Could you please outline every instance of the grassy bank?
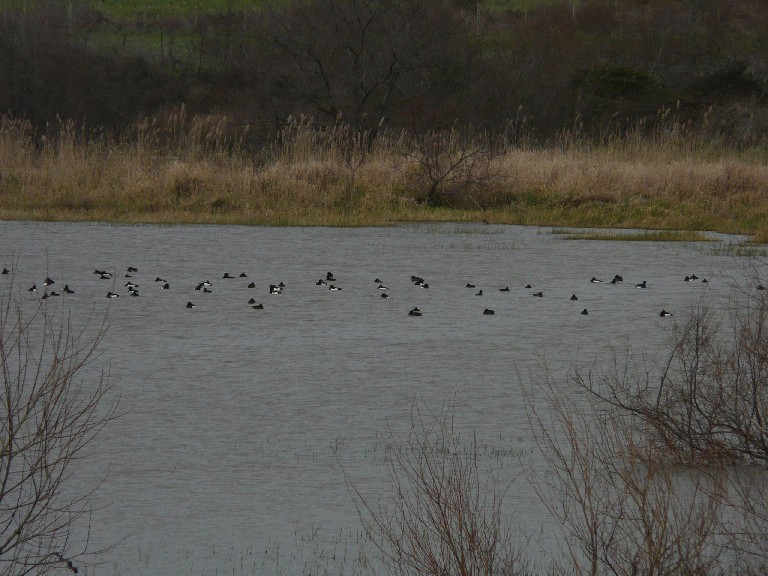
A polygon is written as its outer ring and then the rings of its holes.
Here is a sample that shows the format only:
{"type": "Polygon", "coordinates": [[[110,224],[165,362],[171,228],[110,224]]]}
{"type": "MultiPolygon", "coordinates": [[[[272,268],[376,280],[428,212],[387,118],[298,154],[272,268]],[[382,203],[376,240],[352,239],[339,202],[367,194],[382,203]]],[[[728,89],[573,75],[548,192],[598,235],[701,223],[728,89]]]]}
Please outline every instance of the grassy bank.
{"type": "Polygon", "coordinates": [[[175,113],[146,120],[121,142],[66,121],[50,127],[47,134],[36,133],[27,122],[7,117],[0,122],[0,219],[115,221],[127,223],[236,223],[240,224],[377,226],[406,221],[481,221],[516,224],[716,231],[751,235],[757,242],[768,242],[768,151],[761,148],[741,150],[719,146],[673,130],[644,134],[626,134],[595,145],[566,136],[546,147],[528,145],[524,139],[490,139],[486,134],[449,132],[425,134],[355,132],[345,125],[320,130],[307,121],[291,122],[259,151],[248,150],[242,145],[244,134],[231,129],[225,116],[187,117],[183,109],[175,113]]]}

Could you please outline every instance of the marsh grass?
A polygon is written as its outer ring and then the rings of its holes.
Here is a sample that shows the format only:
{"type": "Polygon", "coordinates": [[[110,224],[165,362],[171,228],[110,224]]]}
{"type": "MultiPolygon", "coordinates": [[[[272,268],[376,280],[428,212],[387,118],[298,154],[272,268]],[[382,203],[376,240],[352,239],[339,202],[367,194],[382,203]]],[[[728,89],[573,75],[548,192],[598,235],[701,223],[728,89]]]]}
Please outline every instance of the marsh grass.
{"type": "Polygon", "coordinates": [[[745,257],[768,258],[768,249],[764,246],[746,242],[739,243],[732,243],[722,246],[714,246],[710,252],[715,255],[738,257],[745,257]]]}
{"type": "Polygon", "coordinates": [[[704,242],[715,240],[706,234],[698,231],[672,230],[619,231],[581,230],[573,230],[564,229],[560,230],[553,230],[553,234],[563,235],[570,240],[600,240],[623,241],[669,241],[692,242],[704,242]]]}
{"type": "MultiPolygon", "coordinates": [[[[437,205],[425,201],[425,163],[414,160],[413,134],[383,130],[358,131],[342,122],[332,126],[317,126],[308,118],[290,119],[268,144],[256,150],[246,145],[248,132],[223,115],[189,116],[183,108],[142,120],[120,138],[60,118],[39,132],[23,119],[0,117],[0,219],[105,220],[118,222],[360,226],[385,225],[397,222],[468,221],[577,228],[621,228],[687,231],[672,233],[653,232],[641,239],[699,240],[696,231],[715,231],[750,235],[757,242],[768,242],[768,152],[760,146],[740,150],[699,137],[694,128],[643,130],[607,137],[596,144],[566,133],[547,146],[535,146],[525,140],[511,144],[489,140],[487,146],[494,148],[478,174],[468,173],[460,193],[446,197],[437,205]]],[[[445,138],[456,138],[455,132],[447,131],[445,138]]]]}

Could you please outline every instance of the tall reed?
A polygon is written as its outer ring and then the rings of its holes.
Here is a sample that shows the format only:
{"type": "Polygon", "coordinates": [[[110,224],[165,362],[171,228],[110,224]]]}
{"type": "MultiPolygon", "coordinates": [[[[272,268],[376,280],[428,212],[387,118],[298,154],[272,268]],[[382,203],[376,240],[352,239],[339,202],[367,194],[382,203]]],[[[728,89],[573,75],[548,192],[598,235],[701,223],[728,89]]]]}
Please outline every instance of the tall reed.
{"type": "Polygon", "coordinates": [[[226,115],[189,116],[184,106],[140,121],[120,136],[60,118],[40,131],[21,118],[0,117],[0,217],[21,219],[108,220],[127,222],[203,222],[311,225],[381,225],[396,221],[441,220],[482,220],[522,224],[700,230],[715,230],[753,235],[759,240],[768,241],[768,149],[761,145],[737,148],[710,136],[705,117],[700,127],[678,121],[673,111],[661,111],[654,127],[640,126],[591,140],[575,131],[563,131],[554,141],[536,144],[523,117],[498,130],[499,138],[449,130],[431,132],[428,146],[422,135],[385,129],[358,130],[344,121],[322,126],[305,117],[291,118],[267,143],[255,148],[249,144],[249,127],[234,125],[226,115]]]}

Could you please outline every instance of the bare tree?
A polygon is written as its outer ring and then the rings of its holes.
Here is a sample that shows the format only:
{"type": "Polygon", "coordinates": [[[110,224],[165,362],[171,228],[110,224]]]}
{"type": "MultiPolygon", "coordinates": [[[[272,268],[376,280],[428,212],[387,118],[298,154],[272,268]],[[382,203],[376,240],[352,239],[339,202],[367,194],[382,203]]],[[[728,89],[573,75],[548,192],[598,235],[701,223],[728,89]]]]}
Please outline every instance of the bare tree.
{"type": "Polygon", "coordinates": [[[77,573],[77,557],[86,552],[87,542],[72,543],[72,529],[89,514],[89,498],[93,489],[79,489],[71,483],[75,462],[106,424],[116,417],[116,404],[106,401],[111,388],[105,372],[81,381],[83,370],[96,359],[98,346],[105,332],[105,324],[80,327],[60,309],[56,309],[45,300],[39,300],[28,315],[29,301],[22,302],[12,286],[0,298],[0,363],[2,392],[0,411],[0,574],[19,575],[30,573],[41,574],[63,568],[77,573]]]}
{"type": "Polygon", "coordinates": [[[377,503],[365,496],[347,479],[348,484],[369,537],[381,554],[383,563],[391,574],[406,575],[510,576],[523,572],[524,564],[512,533],[502,518],[504,496],[508,485],[491,473],[486,478],[481,472],[476,439],[464,444],[454,426],[452,409],[444,405],[440,414],[425,417],[415,405],[408,439],[405,444],[400,443],[392,430],[388,431],[388,465],[393,495],[384,503],[377,503]]]}
{"type": "Polygon", "coordinates": [[[432,106],[434,101],[462,92],[466,87],[458,77],[471,46],[468,26],[460,12],[444,0],[302,0],[289,9],[275,14],[270,34],[276,60],[283,63],[275,78],[285,96],[305,105],[304,112],[325,123],[335,122],[340,118],[358,127],[375,128],[382,117],[407,114],[407,124],[421,123],[446,105],[432,106]]]}

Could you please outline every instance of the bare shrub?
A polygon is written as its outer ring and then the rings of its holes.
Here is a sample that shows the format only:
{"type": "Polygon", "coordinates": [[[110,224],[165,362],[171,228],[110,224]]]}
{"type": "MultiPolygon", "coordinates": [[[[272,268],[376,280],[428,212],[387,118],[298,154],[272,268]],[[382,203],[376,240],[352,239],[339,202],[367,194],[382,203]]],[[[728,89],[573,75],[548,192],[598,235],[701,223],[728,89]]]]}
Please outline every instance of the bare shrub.
{"type": "Polygon", "coordinates": [[[107,423],[116,416],[116,405],[106,401],[111,388],[104,372],[93,382],[80,382],[80,372],[96,359],[97,348],[104,334],[104,325],[99,326],[94,336],[86,335],[86,328],[77,328],[70,318],[59,319],[42,299],[30,315],[26,313],[11,287],[0,297],[0,360],[2,395],[0,410],[0,573],[9,575],[40,574],[67,569],[76,572],[77,557],[87,552],[87,542],[73,543],[70,538],[73,529],[89,512],[89,497],[92,492],[72,485],[72,473],[76,461],[107,423]]]}
{"type": "Polygon", "coordinates": [[[388,430],[388,469],[393,493],[386,503],[376,502],[365,496],[347,479],[348,485],[369,538],[381,555],[384,566],[390,574],[482,576],[521,574],[525,567],[511,531],[502,518],[503,501],[508,485],[492,474],[483,478],[476,439],[464,443],[454,427],[452,410],[446,406],[435,416],[424,416],[416,406],[412,415],[410,433],[405,444],[400,443],[392,430],[388,430]]]}
{"type": "Polygon", "coordinates": [[[726,479],[727,483],[724,498],[729,512],[722,522],[722,530],[728,537],[728,547],[732,562],[739,574],[765,574],[768,569],[768,484],[765,479],[765,471],[764,466],[751,465],[730,467],[726,479]]]}
{"type": "Polygon", "coordinates": [[[656,382],[649,373],[641,374],[626,372],[621,368],[597,377],[579,372],[574,375],[575,382],[607,405],[621,412],[635,416],[648,426],[654,441],[670,458],[685,462],[713,462],[768,461],[768,431],[765,426],[768,415],[768,299],[761,290],[740,298],[729,310],[730,331],[725,333],[708,308],[701,303],[685,322],[675,327],[672,334],[671,352],[656,382]]]}
{"type": "Polygon", "coordinates": [[[542,501],[564,532],[563,553],[552,569],[557,574],[621,575],[708,575],[721,570],[720,555],[725,541],[720,531],[721,485],[719,474],[669,464],[654,443],[645,423],[629,414],[615,409],[597,414],[587,413],[570,397],[558,392],[550,376],[545,372],[545,379],[535,384],[546,389],[549,411],[529,401],[531,421],[546,462],[543,470],[531,472],[533,484],[542,501]]]}
{"type": "Polygon", "coordinates": [[[587,574],[707,574],[720,573],[763,574],[768,563],[768,489],[763,468],[768,457],[766,425],[768,358],[768,300],[754,268],[745,287],[736,290],[723,320],[701,303],[678,325],[671,328],[670,353],[658,370],[650,371],[634,366],[629,358],[614,358],[611,369],[596,373],[577,370],[571,378],[576,387],[560,393],[545,366],[535,384],[547,391],[549,411],[544,411],[529,398],[531,421],[547,460],[545,472],[534,476],[542,501],[565,529],[569,564],[561,570],[587,574]]]}
{"type": "Polygon", "coordinates": [[[476,132],[472,130],[462,131],[455,128],[445,131],[430,131],[412,136],[401,155],[416,167],[412,175],[412,182],[422,200],[430,205],[454,204],[461,200],[472,200],[471,191],[494,180],[491,162],[496,154],[487,134],[476,132]]]}

